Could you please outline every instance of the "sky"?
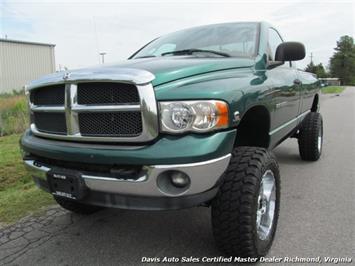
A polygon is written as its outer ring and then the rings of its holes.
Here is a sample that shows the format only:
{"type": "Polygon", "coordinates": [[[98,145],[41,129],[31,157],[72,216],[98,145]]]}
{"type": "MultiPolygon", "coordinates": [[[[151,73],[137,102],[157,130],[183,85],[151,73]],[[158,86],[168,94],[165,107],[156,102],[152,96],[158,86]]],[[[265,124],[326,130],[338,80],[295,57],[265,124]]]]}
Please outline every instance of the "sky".
{"type": "Polygon", "coordinates": [[[112,63],[124,60],[146,43],[157,37],[174,31],[199,25],[238,21],[268,21],[276,27],[286,41],[299,41],[305,44],[307,52],[306,58],[298,63],[298,67],[303,68],[310,62],[310,56],[312,52],[314,64],[322,63],[327,66],[336,46],[336,41],[343,35],[355,36],[355,1],[344,0],[332,1],[323,0],[313,1],[296,0],[280,1],[255,1],[251,0],[247,1],[186,0],[174,1],[164,0],[131,1],[65,0],[61,1],[57,0],[0,0],[0,37],[19,40],[38,42],[52,43],[56,45],[55,50],[56,66],[57,70],[65,66],[71,69],[100,64],[100,52],[106,52],[105,63],[112,63]]]}

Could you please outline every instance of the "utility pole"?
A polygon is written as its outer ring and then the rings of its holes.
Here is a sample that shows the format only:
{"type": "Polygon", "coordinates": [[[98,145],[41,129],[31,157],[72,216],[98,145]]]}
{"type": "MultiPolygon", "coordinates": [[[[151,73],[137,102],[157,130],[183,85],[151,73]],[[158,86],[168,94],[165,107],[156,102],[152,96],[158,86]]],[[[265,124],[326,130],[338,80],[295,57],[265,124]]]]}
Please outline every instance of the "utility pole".
{"type": "Polygon", "coordinates": [[[108,53],[104,52],[100,52],[99,54],[101,57],[101,62],[103,65],[105,61],[104,60],[104,56],[108,53]]]}
{"type": "Polygon", "coordinates": [[[310,56],[311,60],[311,63],[313,63],[313,54],[312,52],[310,56]]]}

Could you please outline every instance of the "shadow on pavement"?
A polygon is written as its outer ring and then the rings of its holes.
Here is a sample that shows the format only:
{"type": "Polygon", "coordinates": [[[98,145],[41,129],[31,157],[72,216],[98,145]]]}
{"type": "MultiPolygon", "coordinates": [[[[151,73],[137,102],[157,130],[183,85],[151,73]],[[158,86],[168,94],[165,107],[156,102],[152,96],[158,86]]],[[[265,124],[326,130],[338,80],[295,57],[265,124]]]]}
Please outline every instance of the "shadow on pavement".
{"type": "Polygon", "coordinates": [[[135,265],[141,262],[142,257],[188,257],[219,256],[220,254],[215,247],[211,229],[209,209],[204,207],[175,211],[142,211],[107,209],[89,216],[83,216],[69,213],[56,206],[48,210],[45,216],[36,218],[32,217],[17,224],[0,231],[0,264],[23,264],[22,256],[36,265],[77,264],[78,260],[82,264],[90,265],[105,261],[127,265],[135,265]]]}

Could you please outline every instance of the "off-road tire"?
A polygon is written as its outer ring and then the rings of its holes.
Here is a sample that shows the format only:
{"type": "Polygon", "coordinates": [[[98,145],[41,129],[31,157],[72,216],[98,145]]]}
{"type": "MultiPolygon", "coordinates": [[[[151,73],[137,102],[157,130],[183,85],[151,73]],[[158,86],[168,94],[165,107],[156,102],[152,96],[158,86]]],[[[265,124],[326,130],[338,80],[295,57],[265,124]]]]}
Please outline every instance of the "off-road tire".
{"type": "Polygon", "coordinates": [[[228,256],[232,256],[258,258],[266,255],[272,244],[276,229],[279,212],[280,194],[280,178],[278,165],[274,156],[265,149],[256,147],[236,147],[233,152],[229,166],[223,177],[223,182],[217,195],[212,202],[212,224],[214,237],[217,245],[222,252],[228,256]],[[268,238],[261,240],[258,235],[256,222],[259,191],[262,177],[269,169],[274,173],[276,199],[275,204],[274,218],[268,238]]]}
{"type": "Polygon", "coordinates": [[[79,202],[61,197],[54,196],[54,198],[59,205],[65,209],[78,214],[88,215],[103,209],[103,207],[96,206],[84,204],[79,202]]]}
{"type": "Polygon", "coordinates": [[[323,123],[321,114],[317,112],[310,112],[306,117],[302,123],[301,127],[299,131],[298,138],[299,151],[301,159],[307,161],[317,161],[320,157],[322,152],[323,140],[323,123]],[[319,137],[321,138],[319,141],[319,137]]]}

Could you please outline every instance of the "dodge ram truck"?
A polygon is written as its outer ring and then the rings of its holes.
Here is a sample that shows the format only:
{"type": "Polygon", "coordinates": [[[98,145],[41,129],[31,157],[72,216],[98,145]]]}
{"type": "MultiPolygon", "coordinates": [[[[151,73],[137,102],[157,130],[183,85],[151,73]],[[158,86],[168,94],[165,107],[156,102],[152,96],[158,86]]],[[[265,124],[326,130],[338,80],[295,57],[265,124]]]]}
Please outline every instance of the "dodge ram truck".
{"type": "Polygon", "coordinates": [[[303,59],[306,53],[304,45],[298,42],[285,42],[275,28],[265,22],[241,22],[202,26],[183,30],[160,37],[147,44],[126,60],[116,64],[53,73],[32,82],[25,87],[29,102],[30,118],[30,127],[23,135],[20,142],[23,154],[23,159],[37,186],[52,194],[60,206],[76,213],[89,214],[105,207],[147,210],[179,209],[197,206],[211,207],[212,228],[216,244],[225,255],[258,258],[265,255],[270,248],[276,231],[280,205],[280,176],[277,162],[271,150],[289,137],[297,138],[301,160],[316,161],[321,156],[323,139],[322,118],[319,112],[319,81],[312,75],[297,69],[295,61],[303,59]]]}

